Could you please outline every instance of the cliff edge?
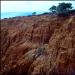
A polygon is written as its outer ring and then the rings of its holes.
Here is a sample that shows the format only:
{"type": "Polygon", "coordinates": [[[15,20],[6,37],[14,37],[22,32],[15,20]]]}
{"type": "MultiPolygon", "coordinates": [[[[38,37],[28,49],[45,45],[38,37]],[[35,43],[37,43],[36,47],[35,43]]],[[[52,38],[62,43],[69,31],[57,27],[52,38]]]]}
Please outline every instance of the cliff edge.
{"type": "Polygon", "coordinates": [[[64,17],[52,16],[48,14],[44,15],[37,16],[25,17],[18,17],[6,19],[1,20],[1,32],[0,34],[1,38],[0,43],[1,41],[1,53],[0,55],[1,59],[0,74],[3,75],[75,75],[75,16],[74,14],[69,16],[64,17]]]}

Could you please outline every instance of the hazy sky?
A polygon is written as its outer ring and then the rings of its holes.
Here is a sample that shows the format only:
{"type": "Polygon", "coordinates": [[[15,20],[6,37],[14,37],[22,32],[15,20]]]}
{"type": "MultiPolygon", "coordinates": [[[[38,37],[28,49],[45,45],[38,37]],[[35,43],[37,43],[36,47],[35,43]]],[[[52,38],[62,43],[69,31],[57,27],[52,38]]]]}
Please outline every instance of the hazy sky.
{"type": "Polygon", "coordinates": [[[62,2],[66,2],[70,3],[68,2],[72,3],[72,5],[75,9],[75,1],[1,1],[1,12],[35,12],[33,11],[39,12],[43,12],[44,10],[44,12],[48,11],[49,8],[53,5],[57,5],[57,4],[62,2]]]}

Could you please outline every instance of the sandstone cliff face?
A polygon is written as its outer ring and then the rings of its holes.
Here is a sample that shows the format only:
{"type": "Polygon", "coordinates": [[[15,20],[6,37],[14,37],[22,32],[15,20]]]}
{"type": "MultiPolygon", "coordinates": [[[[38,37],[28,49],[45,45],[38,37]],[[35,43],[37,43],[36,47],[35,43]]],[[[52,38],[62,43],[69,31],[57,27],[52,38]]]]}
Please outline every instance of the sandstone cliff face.
{"type": "Polygon", "coordinates": [[[61,17],[45,15],[40,15],[42,16],[23,17],[14,18],[1,20],[1,34],[0,32],[1,40],[0,39],[1,44],[1,63],[0,74],[3,75],[75,75],[75,15],[71,15],[68,17],[61,17]]]}

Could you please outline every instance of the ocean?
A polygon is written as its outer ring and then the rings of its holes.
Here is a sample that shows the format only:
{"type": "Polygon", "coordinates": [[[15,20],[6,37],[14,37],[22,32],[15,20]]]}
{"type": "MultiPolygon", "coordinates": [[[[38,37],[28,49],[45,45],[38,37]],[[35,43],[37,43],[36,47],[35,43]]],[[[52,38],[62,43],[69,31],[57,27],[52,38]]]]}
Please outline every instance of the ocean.
{"type": "MultiPolygon", "coordinates": [[[[1,13],[1,19],[8,18],[16,17],[19,16],[27,16],[32,15],[33,12],[4,12],[6,13],[1,13]]],[[[39,13],[36,13],[36,15],[39,14],[41,14],[41,12],[37,12],[39,13]]]]}
{"type": "Polygon", "coordinates": [[[25,16],[32,15],[32,12],[7,12],[5,13],[1,13],[1,19],[8,18],[10,18],[20,16],[25,16]]]}

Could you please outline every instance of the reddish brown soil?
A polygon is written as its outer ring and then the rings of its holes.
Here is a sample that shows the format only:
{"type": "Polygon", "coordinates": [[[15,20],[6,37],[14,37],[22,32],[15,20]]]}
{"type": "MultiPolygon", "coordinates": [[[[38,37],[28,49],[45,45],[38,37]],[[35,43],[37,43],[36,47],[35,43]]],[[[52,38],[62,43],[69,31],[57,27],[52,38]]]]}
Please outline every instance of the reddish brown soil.
{"type": "Polygon", "coordinates": [[[19,17],[7,19],[1,20],[1,32],[0,34],[1,38],[0,43],[1,41],[1,53],[0,55],[1,59],[1,63],[0,74],[3,75],[75,75],[75,15],[73,15],[66,17],[61,17],[45,15],[40,15],[42,16],[23,17],[19,17]]]}

